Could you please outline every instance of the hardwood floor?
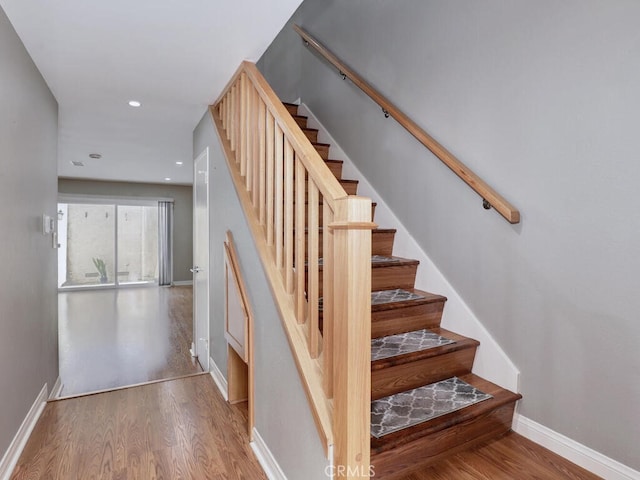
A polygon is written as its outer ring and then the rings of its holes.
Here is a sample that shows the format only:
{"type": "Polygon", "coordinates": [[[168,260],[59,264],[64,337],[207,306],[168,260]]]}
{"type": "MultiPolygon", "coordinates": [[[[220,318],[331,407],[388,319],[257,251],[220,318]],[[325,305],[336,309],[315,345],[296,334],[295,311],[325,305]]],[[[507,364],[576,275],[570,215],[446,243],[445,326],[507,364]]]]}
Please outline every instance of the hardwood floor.
{"type": "Polygon", "coordinates": [[[180,287],[157,287],[99,290],[65,292],[59,293],[59,332],[60,374],[64,386],[61,395],[68,396],[201,372],[200,366],[190,355],[189,349],[193,338],[192,301],[192,290],[190,286],[180,287]]]}
{"type": "Polygon", "coordinates": [[[86,479],[97,478],[105,480],[149,479],[221,479],[267,480],[250,447],[246,432],[246,408],[232,406],[225,402],[209,374],[203,374],[185,378],[80,397],[49,402],[35,428],[10,479],[86,479]]]}
{"type": "MultiPolygon", "coordinates": [[[[224,400],[208,374],[202,374],[185,378],[51,402],[47,404],[14,470],[11,480],[40,479],[86,479],[123,480],[127,479],[262,480],[266,477],[250,449],[246,432],[247,410],[246,404],[231,405],[224,400]]],[[[555,479],[594,480],[598,478],[564,459],[514,433],[509,433],[501,438],[457,454],[435,465],[395,479],[410,480],[549,480],[555,479]]]]}
{"type": "Polygon", "coordinates": [[[396,478],[398,480],[550,480],[557,479],[586,480],[601,479],[563,458],[515,433],[511,432],[504,436],[471,449],[459,453],[430,467],[421,469],[413,473],[396,478]]]}

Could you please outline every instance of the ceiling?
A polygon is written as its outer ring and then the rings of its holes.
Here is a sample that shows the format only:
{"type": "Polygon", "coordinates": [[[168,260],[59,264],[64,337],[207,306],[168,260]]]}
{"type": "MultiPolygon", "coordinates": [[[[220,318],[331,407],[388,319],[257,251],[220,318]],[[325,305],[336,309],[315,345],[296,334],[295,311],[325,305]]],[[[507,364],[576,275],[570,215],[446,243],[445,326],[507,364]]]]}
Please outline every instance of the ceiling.
{"type": "Polygon", "coordinates": [[[59,133],[58,172],[60,176],[125,181],[190,184],[192,180],[192,132],[209,104],[215,100],[242,60],[257,60],[300,4],[302,0],[120,0],[98,1],[76,0],[0,0],[2,6],[59,103],[59,133]],[[134,109],[127,104],[131,100],[139,100],[143,106],[134,109]],[[102,154],[99,160],[88,158],[91,153],[102,154]],[[72,161],[82,161],[83,167],[72,166],[72,161]]]}

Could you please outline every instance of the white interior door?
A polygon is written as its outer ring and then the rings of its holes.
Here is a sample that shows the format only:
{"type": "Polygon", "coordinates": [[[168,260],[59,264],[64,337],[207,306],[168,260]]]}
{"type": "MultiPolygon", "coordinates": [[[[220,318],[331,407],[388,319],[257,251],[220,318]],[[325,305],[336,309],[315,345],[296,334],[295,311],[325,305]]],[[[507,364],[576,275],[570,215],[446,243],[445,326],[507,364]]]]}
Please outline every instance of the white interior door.
{"type": "Polygon", "coordinates": [[[194,321],[194,354],[198,359],[200,364],[206,372],[209,368],[209,237],[209,157],[207,148],[194,160],[193,207],[193,247],[194,264],[192,269],[193,275],[194,321]]]}

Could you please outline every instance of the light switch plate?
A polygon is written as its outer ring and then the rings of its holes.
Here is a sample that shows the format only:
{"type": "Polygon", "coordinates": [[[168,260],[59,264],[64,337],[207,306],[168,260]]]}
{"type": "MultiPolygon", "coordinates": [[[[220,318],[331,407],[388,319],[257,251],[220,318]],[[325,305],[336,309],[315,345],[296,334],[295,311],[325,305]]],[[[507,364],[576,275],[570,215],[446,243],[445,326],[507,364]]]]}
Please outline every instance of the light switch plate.
{"type": "Polygon", "coordinates": [[[43,214],[42,219],[42,229],[43,235],[45,235],[50,234],[53,230],[52,219],[49,215],[43,214]]]}

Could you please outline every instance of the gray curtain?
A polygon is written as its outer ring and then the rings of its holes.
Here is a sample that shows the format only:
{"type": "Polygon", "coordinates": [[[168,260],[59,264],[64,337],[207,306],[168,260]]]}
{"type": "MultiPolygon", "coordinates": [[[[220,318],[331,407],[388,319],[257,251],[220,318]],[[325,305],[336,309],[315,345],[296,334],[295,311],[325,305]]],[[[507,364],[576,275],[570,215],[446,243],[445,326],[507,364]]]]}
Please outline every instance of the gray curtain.
{"type": "Polygon", "coordinates": [[[158,212],[159,246],[158,250],[159,260],[159,285],[172,285],[172,251],[173,247],[172,242],[173,220],[173,202],[158,201],[158,212]]]}

